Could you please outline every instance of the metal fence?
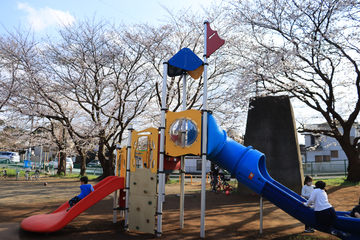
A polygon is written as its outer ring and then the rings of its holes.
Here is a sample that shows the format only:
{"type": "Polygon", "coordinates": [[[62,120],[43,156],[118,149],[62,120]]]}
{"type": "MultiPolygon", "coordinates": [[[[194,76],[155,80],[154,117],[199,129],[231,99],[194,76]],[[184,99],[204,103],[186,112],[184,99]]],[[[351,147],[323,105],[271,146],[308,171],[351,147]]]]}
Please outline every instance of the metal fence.
{"type": "Polygon", "coordinates": [[[345,160],[340,160],[325,162],[313,162],[303,163],[303,167],[304,175],[309,175],[313,177],[322,176],[343,176],[347,177],[348,160],[347,159],[345,160]]]}
{"type": "MultiPolygon", "coordinates": [[[[42,173],[47,173],[51,175],[52,175],[56,174],[57,170],[52,166],[47,166],[39,168],[39,164],[36,164],[28,166],[23,162],[15,163],[11,163],[7,160],[0,162],[0,169],[15,169],[16,172],[22,171],[26,171],[28,168],[30,171],[34,171],[37,169],[42,173]]],[[[99,176],[103,174],[103,170],[102,167],[95,166],[97,167],[87,167],[86,172],[86,174],[91,175],[95,175],[99,176]]],[[[80,168],[75,166],[71,171],[68,167],[66,170],[67,173],[75,173],[79,174],[80,172],[80,168]]]]}
{"type": "MultiPolygon", "coordinates": [[[[303,167],[304,175],[309,175],[313,177],[322,176],[343,176],[347,177],[348,159],[344,160],[341,160],[325,162],[313,162],[303,163],[303,167]]],[[[0,164],[0,169],[7,168],[14,169],[17,171],[25,170],[24,164],[23,162],[17,163],[11,163],[2,161],[0,164]]],[[[87,167],[86,173],[92,175],[102,175],[103,171],[102,167],[87,167]]],[[[39,170],[43,173],[56,174],[57,170],[52,167],[46,167],[39,170]]],[[[72,173],[80,173],[80,168],[76,168],[76,164],[72,170],[72,173]]],[[[192,169],[187,169],[187,172],[197,172],[195,167],[190,168],[192,169]]],[[[70,169],[67,169],[67,173],[70,173],[70,169]]],[[[31,170],[34,171],[39,168],[36,168],[31,170]]]]}

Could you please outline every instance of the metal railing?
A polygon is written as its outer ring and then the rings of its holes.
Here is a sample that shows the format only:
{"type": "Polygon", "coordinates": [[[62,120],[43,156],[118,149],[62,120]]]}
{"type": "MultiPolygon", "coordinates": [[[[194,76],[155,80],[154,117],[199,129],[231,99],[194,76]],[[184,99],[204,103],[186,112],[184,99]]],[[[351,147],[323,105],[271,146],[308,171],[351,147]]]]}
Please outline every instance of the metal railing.
{"type": "MultiPolygon", "coordinates": [[[[33,165],[30,167],[24,167],[24,162],[16,163],[11,163],[8,161],[4,161],[0,162],[0,169],[15,169],[16,172],[23,171],[27,170],[25,169],[30,169],[32,173],[33,172],[37,169],[42,173],[47,173],[51,175],[57,174],[56,173],[57,169],[52,166],[46,166],[39,168],[39,165],[33,165]]],[[[103,174],[103,170],[102,167],[87,167],[86,172],[88,174],[93,175],[97,175],[99,176],[103,174]]],[[[72,169],[68,168],[66,170],[67,173],[80,173],[80,168],[73,167],[72,169]]]]}
{"type": "Polygon", "coordinates": [[[348,165],[348,161],[346,158],[345,160],[341,160],[322,162],[311,162],[303,163],[303,167],[304,175],[309,175],[313,177],[320,176],[343,176],[347,177],[348,172],[347,171],[348,165]]]}
{"type": "MultiPolygon", "coordinates": [[[[340,160],[325,162],[311,162],[303,163],[303,169],[304,175],[309,175],[313,177],[322,176],[343,176],[347,177],[348,160],[346,159],[344,160],[340,160]]],[[[17,163],[11,163],[8,161],[2,161],[0,164],[0,169],[6,168],[20,170],[25,170],[23,162],[17,163]]],[[[103,171],[102,167],[87,167],[86,172],[87,174],[96,175],[102,175],[103,171]]],[[[42,173],[47,172],[51,174],[57,173],[55,168],[46,166],[45,169],[43,168],[40,170],[42,173]]],[[[80,168],[75,167],[72,169],[72,173],[80,173],[80,168]]],[[[70,169],[67,169],[67,172],[70,173],[70,169]]],[[[189,168],[187,172],[189,172],[189,168]]]]}
{"type": "MultiPolygon", "coordinates": [[[[201,173],[201,169],[199,169],[195,166],[185,166],[185,171],[188,173],[201,173]]],[[[210,172],[211,168],[210,170],[210,167],[206,167],[206,172],[210,172]]]]}

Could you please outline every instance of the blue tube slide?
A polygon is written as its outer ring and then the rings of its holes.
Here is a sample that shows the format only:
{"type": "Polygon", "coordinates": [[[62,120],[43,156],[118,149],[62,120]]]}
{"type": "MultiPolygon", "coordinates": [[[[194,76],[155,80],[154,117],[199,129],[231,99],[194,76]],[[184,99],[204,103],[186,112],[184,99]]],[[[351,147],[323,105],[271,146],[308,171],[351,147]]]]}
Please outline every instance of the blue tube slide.
{"type": "MultiPolygon", "coordinates": [[[[314,210],[303,205],[306,200],[296,193],[271,178],[266,169],[266,162],[264,154],[254,149],[250,146],[246,147],[228,137],[225,131],[219,127],[212,115],[208,113],[208,141],[207,145],[208,159],[222,168],[230,172],[232,176],[236,177],[238,181],[245,185],[258,194],[260,194],[266,199],[287,213],[305,224],[318,230],[322,231],[321,227],[316,223],[315,218],[314,210]]],[[[337,211],[337,219],[334,225],[334,230],[339,230],[346,233],[350,233],[350,236],[341,238],[346,240],[360,239],[360,219],[343,216],[350,213],[337,211]]]]}

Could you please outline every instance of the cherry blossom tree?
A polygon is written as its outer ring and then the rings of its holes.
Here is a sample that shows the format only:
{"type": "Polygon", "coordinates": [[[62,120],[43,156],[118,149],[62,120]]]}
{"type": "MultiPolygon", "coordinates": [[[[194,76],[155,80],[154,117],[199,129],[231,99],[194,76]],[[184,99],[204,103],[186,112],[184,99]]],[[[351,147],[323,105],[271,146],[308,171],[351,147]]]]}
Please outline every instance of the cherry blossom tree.
{"type": "Polygon", "coordinates": [[[347,0],[342,1],[334,0],[299,0],[241,1],[233,0],[227,8],[232,13],[230,20],[233,24],[233,31],[243,35],[243,41],[237,45],[238,58],[243,59],[238,66],[243,70],[242,79],[249,80],[257,84],[259,94],[286,94],[300,101],[308,107],[318,112],[328,126],[322,129],[310,129],[303,125],[300,132],[318,133],[335,138],[339,143],[347,156],[349,161],[348,172],[348,180],[360,181],[359,137],[351,142],[350,131],[359,114],[360,108],[359,33],[360,7],[357,1],[347,0]]]}
{"type": "Polygon", "coordinates": [[[148,63],[144,58],[145,48],[136,42],[130,41],[125,33],[125,26],[115,27],[104,21],[89,20],[65,27],[60,31],[62,40],[47,44],[47,49],[43,51],[47,64],[46,72],[50,74],[56,85],[60,86],[65,90],[58,93],[66,102],[76,103],[76,119],[72,120],[78,122],[82,120],[82,124],[87,126],[89,136],[81,136],[68,120],[65,125],[68,130],[81,139],[92,137],[98,139],[98,157],[103,168],[103,177],[114,174],[114,152],[117,143],[123,139],[123,135],[128,125],[132,120],[145,111],[149,102],[153,96],[153,89],[151,85],[153,76],[149,70],[148,63]],[[107,161],[106,152],[110,153],[107,161]]]}

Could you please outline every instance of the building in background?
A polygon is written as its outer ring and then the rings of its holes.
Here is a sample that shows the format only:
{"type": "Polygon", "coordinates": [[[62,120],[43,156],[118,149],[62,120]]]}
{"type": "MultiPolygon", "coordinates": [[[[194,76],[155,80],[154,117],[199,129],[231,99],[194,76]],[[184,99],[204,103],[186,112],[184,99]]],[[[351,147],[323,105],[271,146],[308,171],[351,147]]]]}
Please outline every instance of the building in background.
{"type": "MultiPolygon", "coordinates": [[[[301,151],[303,163],[304,174],[313,176],[326,175],[346,175],[348,166],[348,159],[337,140],[334,138],[319,134],[309,133],[303,133],[305,140],[305,145],[301,147],[301,151]]],[[[360,125],[357,123],[355,123],[352,128],[350,134],[350,140],[353,142],[355,138],[360,136],[360,125]]],[[[327,122],[322,124],[314,124],[306,127],[308,128],[310,127],[313,129],[324,129],[328,126],[327,122]]]]}
{"type": "MultiPolygon", "coordinates": [[[[307,163],[310,162],[327,162],[341,160],[346,160],[347,158],[338,141],[334,138],[319,134],[307,133],[303,133],[305,139],[305,143],[303,151],[303,162],[307,163]]],[[[360,136],[360,125],[357,123],[355,123],[352,128],[350,134],[350,141],[353,142],[355,138],[360,136]]],[[[313,124],[307,127],[313,129],[324,129],[329,128],[327,123],[323,123],[321,124],[313,124]]],[[[342,131],[342,129],[339,130],[342,131]]]]}

